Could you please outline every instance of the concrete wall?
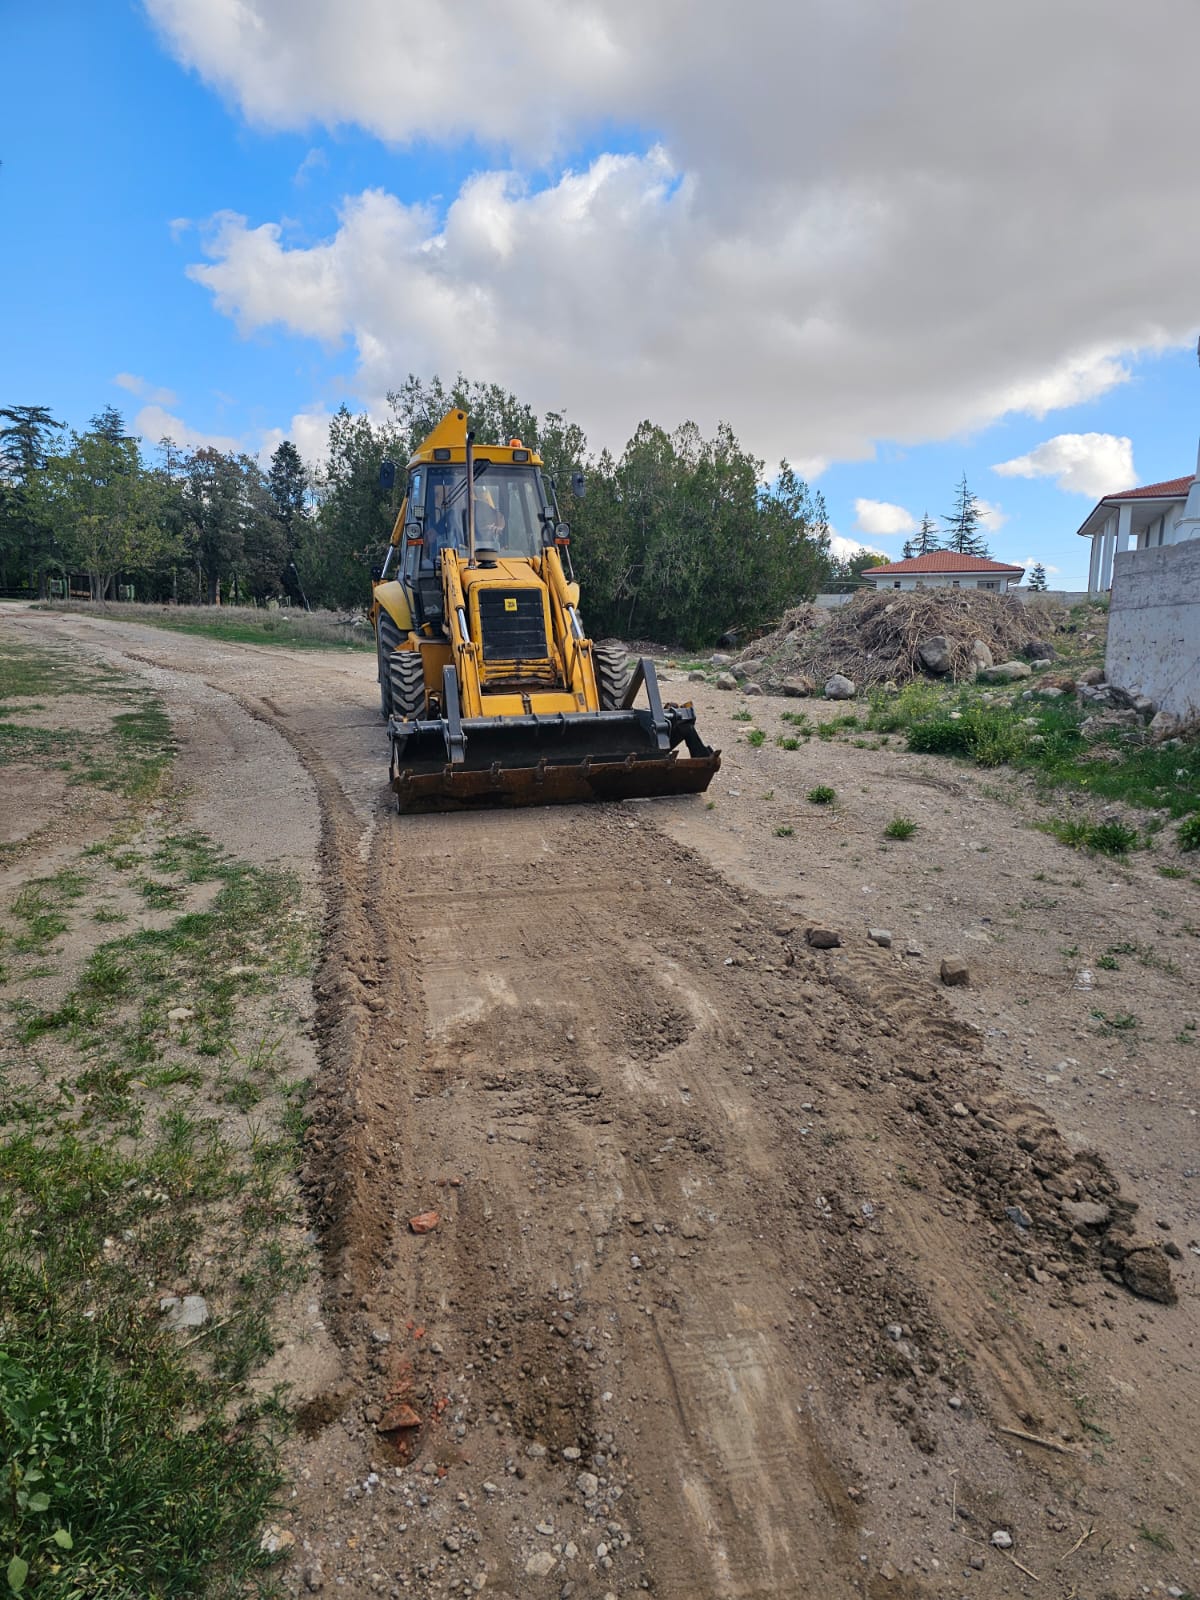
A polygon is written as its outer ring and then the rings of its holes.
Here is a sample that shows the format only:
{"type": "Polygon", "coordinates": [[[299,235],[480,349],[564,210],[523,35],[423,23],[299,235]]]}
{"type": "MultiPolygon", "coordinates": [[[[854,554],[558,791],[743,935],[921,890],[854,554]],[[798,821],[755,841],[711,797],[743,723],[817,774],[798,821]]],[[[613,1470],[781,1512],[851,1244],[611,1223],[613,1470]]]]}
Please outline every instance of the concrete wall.
{"type": "Polygon", "coordinates": [[[1200,715],[1200,538],[1148,550],[1119,552],[1116,556],[1110,604],[1105,671],[1110,681],[1123,688],[1148,695],[1164,710],[1180,716],[1200,715]]]}

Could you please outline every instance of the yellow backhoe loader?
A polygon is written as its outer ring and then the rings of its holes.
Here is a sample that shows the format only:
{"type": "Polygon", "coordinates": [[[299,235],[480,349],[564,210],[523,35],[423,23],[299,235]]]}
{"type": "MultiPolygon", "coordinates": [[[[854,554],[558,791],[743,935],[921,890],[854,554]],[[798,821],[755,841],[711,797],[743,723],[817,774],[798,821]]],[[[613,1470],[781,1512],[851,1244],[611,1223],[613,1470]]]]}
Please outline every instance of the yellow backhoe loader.
{"type": "MultiPolygon", "coordinates": [[[[720,766],[720,756],[698,736],[692,705],[663,703],[652,660],[631,660],[619,644],[587,638],[570,561],[569,534],[537,455],[515,438],[502,445],[476,446],[465,411],[450,410],[408,462],[405,492],[382,566],[374,571],[371,613],[377,644],[380,701],[391,744],[391,783],[402,813],[703,792],[720,766]]],[[[396,467],[385,462],[380,482],[393,487],[396,467]]]]}

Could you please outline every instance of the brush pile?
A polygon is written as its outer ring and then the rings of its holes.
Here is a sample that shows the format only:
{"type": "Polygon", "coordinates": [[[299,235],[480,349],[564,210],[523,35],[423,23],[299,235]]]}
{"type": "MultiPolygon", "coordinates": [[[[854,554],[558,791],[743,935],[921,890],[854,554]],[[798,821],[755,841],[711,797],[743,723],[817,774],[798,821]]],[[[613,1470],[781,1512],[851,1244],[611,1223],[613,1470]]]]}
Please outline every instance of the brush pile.
{"type": "Polygon", "coordinates": [[[1028,656],[1031,643],[1046,640],[1065,620],[1065,609],[1030,605],[1015,597],[987,591],[938,588],[908,591],[858,592],[848,604],[830,611],[805,603],[787,612],[774,632],[748,646],[739,657],[740,665],[767,690],[779,689],[786,680],[808,679],[817,687],[836,672],[852,680],[861,689],[890,682],[900,685],[928,673],[920,651],[930,640],[945,639],[948,670],[938,675],[956,680],[971,677],[987,653],[997,663],[1028,656]]]}

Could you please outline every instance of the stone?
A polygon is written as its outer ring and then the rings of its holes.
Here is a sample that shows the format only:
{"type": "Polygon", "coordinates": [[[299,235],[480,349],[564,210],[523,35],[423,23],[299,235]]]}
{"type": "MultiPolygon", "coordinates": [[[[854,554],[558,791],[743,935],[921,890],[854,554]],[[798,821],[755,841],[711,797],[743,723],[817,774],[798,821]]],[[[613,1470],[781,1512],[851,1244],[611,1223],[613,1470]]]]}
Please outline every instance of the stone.
{"type": "Polygon", "coordinates": [[[976,1554],[971,1556],[969,1563],[970,1567],[976,1571],[981,1571],[985,1569],[985,1559],[982,1555],[976,1554]]]}
{"type": "Polygon", "coordinates": [[[325,1585],[325,1578],[323,1570],[319,1563],[314,1563],[305,1570],[303,1581],[307,1590],[314,1593],[322,1591],[325,1585]]]}
{"type": "Polygon", "coordinates": [[[867,935],[869,940],[882,948],[891,948],[893,941],[893,936],[890,931],[878,928],[868,928],[867,935]]]}
{"type": "Polygon", "coordinates": [[[960,1119],[964,1119],[970,1116],[970,1109],[963,1103],[959,1101],[953,1104],[951,1108],[951,1115],[960,1119]]]}
{"type": "Polygon", "coordinates": [[[942,959],[940,966],[940,974],[941,982],[947,986],[968,986],[970,977],[968,964],[961,956],[953,955],[942,959]]]}
{"type": "Polygon", "coordinates": [[[1151,733],[1156,737],[1165,739],[1174,736],[1181,724],[1180,719],[1175,715],[1164,710],[1159,710],[1153,716],[1149,725],[1151,733]]]}
{"type": "Polygon", "coordinates": [[[380,1419],[377,1428],[380,1433],[387,1433],[421,1427],[421,1417],[409,1404],[399,1401],[392,1404],[380,1419]]]}
{"type": "Polygon", "coordinates": [[[1097,667],[1091,667],[1078,674],[1077,683],[1084,686],[1094,686],[1102,683],[1106,680],[1103,670],[1097,667]]]}
{"type": "Polygon", "coordinates": [[[806,942],[810,947],[818,949],[830,949],[840,947],[842,942],[840,934],[833,930],[819,926],[813,926],[806,929],[806,942]]]}
{"type": "Polygon", "coordinates": [[[587,1499],[594,1498],[599,1489],[599,1480],[595,1474],[586,1471],[579,1474],[576,1480],[576,1489],[587,1499]]]}
{"type": "Polygon", "coordinates": [[[1043,688],[1040,692],[1043,698],[1053,700],[1064,696],[1065,691],[1059,687],[1054,685],[1043,688]]]}
{"type": "Polygon", "coordinates": [[[1028,1229],[1032,1227],[1032,1219],[1028,1212],[1018,1205],[1010,1205],[1005,1208],[1005,1215],[1017,1228],[1028,1229]]]}
{"type": "Polygon", "coordinates": [[[919,643],[917,650],[918,657],[923,667],[932,674],[942,676],[950,672],[952,663],[949,642],[945,636],[935,635],[919,643]]]}
{"type": "Polygon", "coordinates": [[[295,1534],[288,1530],[270,1524],[263,1532],[260,1538],[260,1549],[267,1554],[276,1554],[295,1545],[295,1534]]]}
{"type": "Polygon", "coordinates": [[[426,1211],[409,1218],[409,1227],[413,1234],[424,1235],[436,1229],[440,1222],[440,1215],[435,1211],[426,1211]]]}
{"type": "Polygon", "coordinates": [[[811,679],[803,676],[788,677],[781,682],[781,693],[787,697],[802,698],[811,696],[815,691],[815,685],[811,679]]]}
{"type": "Polygon", "coordinates": [[[728,654],[718,653],[713,653],[709,658],[712,665],[716,667],[722,667],[728,665],[732,659],[728,654]]]}
{"type": "Polygon", "coordinates": [[[1022,653],[1028,661],[1034,662],[1043,661],[1048,664],[1057,658],[1057,652],[1054,646],[1046,640],[1035,638],[1027,641],[1022,648],[1022,653]]]}
{"type": "Polygon", "coordinates": [[[1030,663],[1031,669],[1036,672],[1044,670],[1053,664],[1050,657],[1033,659],[1030,663]]]}
{"type": "Polygon", "coordinates": [[[173,1296],[161,1298],[158,1306],[164,1317],[165,1325],[174,1330],[187,1330],[200,1327],[206,1324],[210,1315],[205,1297],[198,1295],[188,1295],[181,1298],[173,1296]]]}
{"type": "Polygon", "coordinates": [[[1173,1282],[1169,1262],[1164,1253],[1158,1248],[1146,1248],[1133,1251],[1126,1255],[1122,1264],[1122,1277],[1127,1287],[1136,1295],[1165,1304],[1174,1304],[1178,1298],[1173,1282]]]}
{"type": "Polygon", "coordinates": [[[458,1554],[461,1550],[461,1546],[460,1542],[456,1536],[452,1534],[446,1534],[443,1539],[443,1546],[450,1554],[458,1554]]]}
{"type": "Polygon", "coordinates": [[[1079,1201],[1066,1199],[1061,1202],[1060,1210],[1068,1222],[1077,1227],[1097,1229],[1103,1228],[1109,1221],[1111,1213],[1107,1205],[1092,1201],[1079,1201]]]}
{"type": "Polygon", "coordinates": [[[723,672],[718,675],[714,686],[719,690],[728,691],[734,691],[737,687],[737,680],[731,673],[723,672]]]}
{"type": "Polygon", "coordinates": [[[899,1342],[903,1336],[903,1328],[901,1324],[894,1323],[886,1326],[884,1330],[887,1338],[893,1342],[899,1342]]]}
{"type": "Polygon", "coordinates": [[[527,1445],[525,1452],[526,1456],[531,1459],[539,1459],[544,1458],[547,1454],[547,1450],[545,1446],[539,1442],[535,1441],[527,1445]]]}
{"type": "Polygon", "coordinates": [[[991,1534],[990,1542],[995,1548],[1008,1549],[1012,1548],[1014,1542],[1011,1533],[1004,1529],[997,1529],[991,1534]]]}
{"type": "Polygon", "coordinates": [[[981,668],[977,675],[982,682],[1001,684],[1010,683],[1031,676],[1031,669],[1027,662],[1011,660],[988,668],[981,668]]]}
{"type": "Polygon", "coordinates": [[[824,698],[835,700],[842,700],[854,698],[857,692],[856,683],[844,675],[835,673],[829,677],[824,686],[824,698]]]}
{"type": "Polygon", "coordinates": [[[548,1576],[554,1569],[557,1563],[557,1557],[550,1551],[541,1551],[531,1556],[526,1563],[525,1571],[528,1576],[541,1577],[548,1576]]]}
{"type": "Polygon", "coordinates": [[[762,686],[756,682],[748,681],[743,684],[742,689],[743,696],[753,697],[762,696],[764,693],[762,686]]]}
{"type": "Polygon", "coordinates": [[[193,1008],[181,1005],[171,1008],[167,1014],[169,1023],[181,1023],[192,1019],[195,1013],[193,1008]]]}
{"type": "Polygon", "coordinates": [[[694,670],[688,673],[687,681],[695,683],[706,683],[709,675],[702,671],[694,670]]]}
{"type": "Polygon", "coordinates": [[[749,673],[745,665],[739,663],[732,665],[729,669],[729,673],[738,683],[742,683],[749,677],[749,673]]]}
{"type": "Polygon", "coordinates": [[[975,639],[971,648],[971,660],[976,669],[989,668],[994,665],[994,656],[989,646],[982,639],[975,639]]]}

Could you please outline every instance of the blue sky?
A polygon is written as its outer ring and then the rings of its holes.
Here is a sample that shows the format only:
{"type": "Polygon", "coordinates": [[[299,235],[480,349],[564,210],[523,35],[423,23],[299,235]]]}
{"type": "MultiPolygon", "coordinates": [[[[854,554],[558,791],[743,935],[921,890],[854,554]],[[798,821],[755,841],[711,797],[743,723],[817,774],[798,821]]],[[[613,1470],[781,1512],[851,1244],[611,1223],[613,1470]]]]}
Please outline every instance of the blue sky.
{"type": "MultiPolygon", "coordinates": [[[[8,8],[0,80],[0,289],[7,315],[0,347],[0,404],[43,403],[73,427],[112,403],[147,434],[262,451],[288,434],[317,456],[328,413],[342,401],[378,412],[404,374],[464,371],[578,418],[594,445],[620,446],[638,420],[727,422],[768,462],[787,455],[823,490],[836,532],[898,556],[906,517],[949,512],[960,475],[994,510],[991,549],[1002,560],[1042,559],[1066,588],[1082,584],[1087,552],[1073,535],[1098,493],[1191,471],[1200,427],[1200,380],[1188,341],[1200,316],[1194,278],[1190,123],[1174,128],[1158,62],[1115,0],[1097,0],[1088,38],[1038,12],[1041,64],[1033,74],[1023,52],[1024,0],[829,9],[803,0],[786,21],[764,0],[748,0],[734,38],[726,6],[697,0],[681,33],[669,0],[631,44],[621,0],[578,0],[569,17],[548,0],[408,8],[383,0],[247,0],[238,12],[227,0],[70,1],[48,8],[8,8]],[[1139,74],[1161,94],[1159,118],[1124,120],[1091,94],[1084,141],[1070,94],[1120,72],[1135,102],[1139,74]],[[958,47],[981,64],[957,111],[937,54],[958,47]],[[741,46],[761,8],[779,54],[748,63],[741,46]],[[872,93],[837,92],[849,61],[872,93]],[[811,93],[797,93],[795,60],[812,67],[811,93]]],[[[1200,44],[1199,14],[1174,0],[1148,0],[1182,44],[1200,44]]]]}

